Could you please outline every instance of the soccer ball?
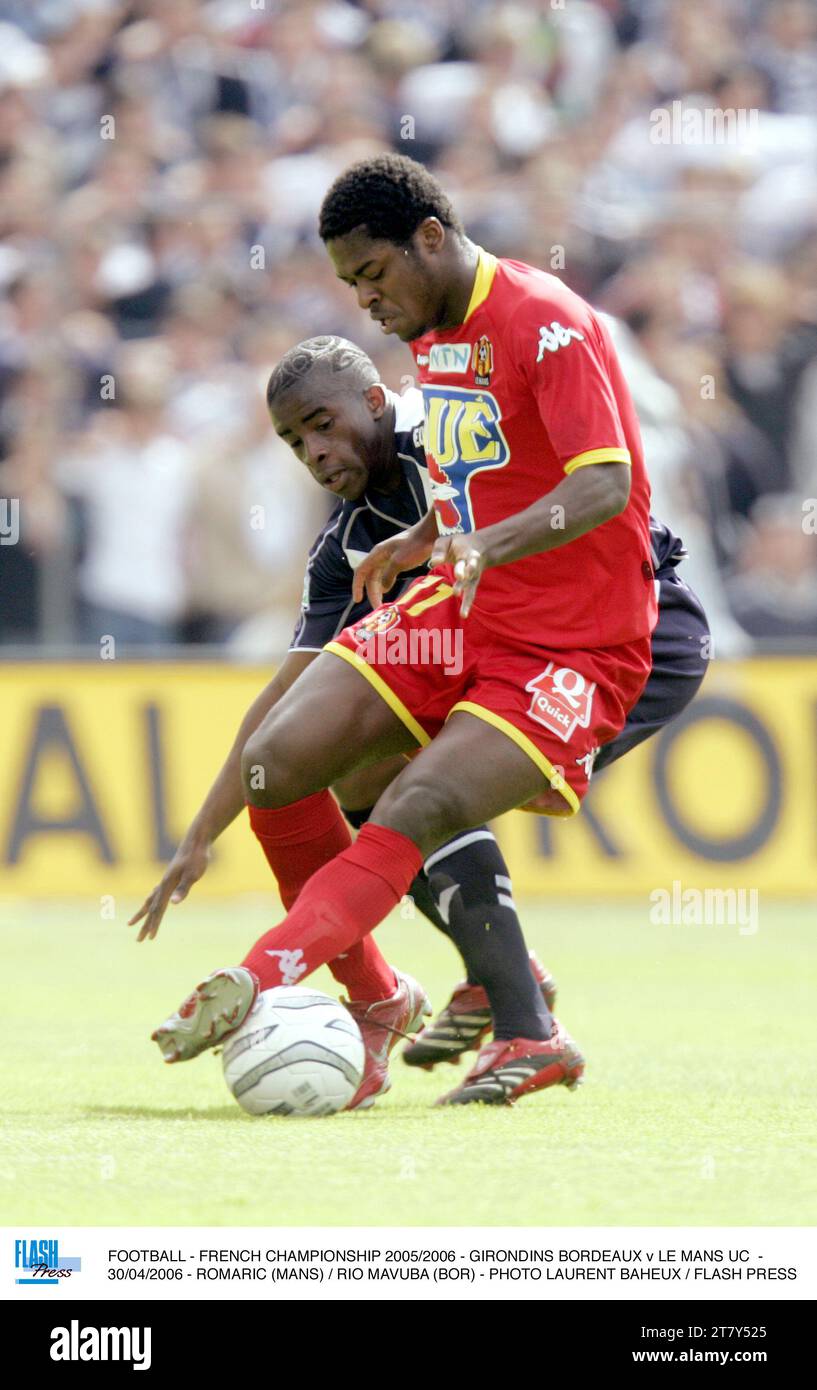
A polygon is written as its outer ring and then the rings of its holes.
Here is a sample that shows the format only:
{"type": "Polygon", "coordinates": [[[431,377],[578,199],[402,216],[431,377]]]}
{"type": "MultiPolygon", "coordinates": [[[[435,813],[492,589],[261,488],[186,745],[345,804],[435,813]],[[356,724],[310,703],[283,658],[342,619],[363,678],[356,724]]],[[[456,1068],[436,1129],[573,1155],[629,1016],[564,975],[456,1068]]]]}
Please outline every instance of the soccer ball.
{"type": "Polygon", "coordinates": [[[222,1058],[225,1081],[240,1106],[253,1115],[325,1116],[343,1109],[357,1092],[364,1070],[364,1046],[358,1024],[341,1003],[309,987],[281,986],[260,993],[245,1021],[225,1042],[222,1058]]]}

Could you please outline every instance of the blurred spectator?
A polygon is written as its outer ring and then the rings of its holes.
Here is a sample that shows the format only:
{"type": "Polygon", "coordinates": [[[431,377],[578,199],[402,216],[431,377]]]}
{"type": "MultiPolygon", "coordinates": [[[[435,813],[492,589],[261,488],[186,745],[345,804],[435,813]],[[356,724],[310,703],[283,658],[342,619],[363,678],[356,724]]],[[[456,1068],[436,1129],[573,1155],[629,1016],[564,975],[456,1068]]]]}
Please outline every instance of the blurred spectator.
{"type": "Polygon", "coordinates": [[[798,496],[781,494],[761,499],[754,508],[751,529],[746,532],[734,575],[728,584],[735,613],[745,629],[756,639],[772,638],[776,641],[807,641],[811,647],[817,639],[817,554],[814,543],[814,533],[805,529],[801,500],[798,496]]]}
{"type": "Polygon", "coordinates": [[[652,509],[655,515],[669,524],[683,539],[690,554],[683,567],[683,577],[697,592],[707,612],[716,656],[745,656],[752,643],[731,611],[719,560],[718,545],[708,514],[710,499],[705,480],[698,471],[697,443],[677,390],[658,375],[638,339],[620,323],[607,320],[634,400],[640,423],[645,456],[652,487],[652,509]]]}
{"type": "Polygon", "coordinates": [[[304,555],[293,551],[292,535],[314,534],[325,519],[328,500],[313,486],[306,490],[301,470],[288,447],[271,434],[264,393],[266,381],[258,379],[256,396],[242,427],[225,436],[222,446],[206,449],[194,464],[193,495],[188,515],[187,637],[206,642],[232,641],[236,648],[243,648],[242,625],[252,621],[251,632],[266,654],[285,650],[294,629],[303,589],[304,555]]]}
{"type": "Polygon", "coordinates": [[[781,111],[813,115],[817,108],[817,10],[811,0],[771,0],[765,5],[761,32],[752,40],[750,49],[756,56],[756,61],[768,74],[773,86],[775,106],[781,111]]]}
{"type": "MultiPolygon", "coordinates": [[[[720,651],[746,650],[745,590],[772,550],[765,504],[780,493],[817,497],[817,9],[812,0],[577,0],[561,7],[508,0],[269,0],[261,7],[228,0],[52,0],[40,5],[0,0],[0,493],[20,500],[20,542],[0,548],[0,640],[98,640],[101,627],[134,641],[229,641],[232,650],[274,657],[287,635],[303,561],[322,502],[266,426],[262,382],[278,355],[299,338],[334,331],[371,350],[387,384],[399,392],[412,382],[413,362],[404,345],[385,341],[336,278],[316,234],[317,209],[331,179],[352,159],[390,147],[426,161],[441,174],[475,240],[553,271],[613,316],[642,421],[658,511],[683,534],[692,554],[686,570],[709,606],[720,651]]],[[[775,634],[750,617],[747,626],[762,641],[775,634]]]]}
{"type": "Polygon", "coordinates": [[[136,345],[123,355],[116,380],[117,408],[98,417],[93,428],[77,442],[76,450],[61,461],[60,478],[65,489],[80,501],[84,545],[78,580],[80,600],[80,631],[82,639],[98,648],[102,638],[111,637],[123,645],[149,645],[174,642],[185,607],[186,593],[182,548],[183,524],[190,505],[193,461],[191,450],[168,431],[166,416],[170,360],[163,345],[136,345]]]}
{"type": "Polygon", "coordinates": [[[776,471],[769,479],[766,490],[785,490],[790,484],[790,438],[793,421],[793,408],[803,372],[817,352],[817,335],[792,324],[792,299],[789,286],[783,274],[772,267],[745,264],[728,273],[724,281],[725,300],[724,315],[726,374],[734,400],[754,426],[764,435],[770,445],[770,465],[776,471]]]}

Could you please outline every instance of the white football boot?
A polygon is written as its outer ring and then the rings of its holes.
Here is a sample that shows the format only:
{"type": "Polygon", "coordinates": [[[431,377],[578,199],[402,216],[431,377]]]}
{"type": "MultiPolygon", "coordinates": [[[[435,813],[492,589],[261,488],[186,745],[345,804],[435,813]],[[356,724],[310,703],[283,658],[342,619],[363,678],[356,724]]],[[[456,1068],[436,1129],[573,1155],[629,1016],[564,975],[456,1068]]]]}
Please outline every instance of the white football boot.
{"type": "Polygon", "coordinates": [[[151,1037],[158,1045],[167,1064],[189,1060],[219,1043],[230,1033],[239,1027],[247,1016],[258,994],[259,982],[250,970],[240,966],[217,970],[207,977],[167,1020],[152,1033],[151,1037]]]}

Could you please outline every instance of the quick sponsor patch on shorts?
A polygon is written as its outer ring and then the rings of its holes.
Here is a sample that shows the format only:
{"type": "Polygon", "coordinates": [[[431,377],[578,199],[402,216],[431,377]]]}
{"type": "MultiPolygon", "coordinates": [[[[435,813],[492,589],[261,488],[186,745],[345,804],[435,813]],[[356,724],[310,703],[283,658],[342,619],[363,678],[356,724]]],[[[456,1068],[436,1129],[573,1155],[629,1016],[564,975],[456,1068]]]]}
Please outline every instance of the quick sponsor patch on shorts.
{"type": "Polygon", "coordinates": [[[577,727],[589,728],[596,682],[592,683],[572,668],[557,666],[556,661],[550,661],[544,670],[524,687],[532,696],[528,715],[567,743],[577,727]]]}

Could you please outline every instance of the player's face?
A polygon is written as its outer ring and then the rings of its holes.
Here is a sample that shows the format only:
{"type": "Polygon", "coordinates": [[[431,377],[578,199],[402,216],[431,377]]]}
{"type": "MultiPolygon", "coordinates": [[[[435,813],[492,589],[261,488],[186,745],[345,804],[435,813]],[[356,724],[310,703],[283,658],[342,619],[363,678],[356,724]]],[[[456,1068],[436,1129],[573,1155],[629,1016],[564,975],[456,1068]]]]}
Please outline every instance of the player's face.
{"type": "Polygon", "coordinates": [[[335,495],[349,501],[355,501],[363,494],[378,463],[380,438],[377,421],[382,417],[385,399],[378,387],[366,392],[355,390],[339,391],[337,387],[326,383],[322,373],[313,371],[302,383],[283,393],[275,401],[270,413],[274,428],[320,485],[335,495]]]}
{"type": "Polygon", "coordinates": [[[361,228],[327,242],[327,250],[338,277],[355,290],[359,305],[378,323],[385,334],[396,334],[404,343],[417,338],[437,325],[441,318],[442,298],[438,278],[439,271],[438,258],[446,235],[436,218],[429,218],[416,231],[407,246],[399,246],[385,240],[373,239],[361,228]]]}

